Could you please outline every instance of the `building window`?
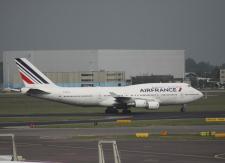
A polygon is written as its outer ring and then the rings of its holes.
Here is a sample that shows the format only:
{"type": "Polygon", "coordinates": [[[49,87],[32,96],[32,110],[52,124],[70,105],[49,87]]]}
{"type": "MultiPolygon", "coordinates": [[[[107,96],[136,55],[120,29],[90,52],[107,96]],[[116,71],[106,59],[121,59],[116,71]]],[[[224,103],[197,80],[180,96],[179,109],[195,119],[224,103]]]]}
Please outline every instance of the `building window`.
{"type": "Polygon", "coordinates": [[[92,82],[94,80],[92,79],[81,79],[81,82],[92,82]]]}
{"type": "Polygon", "coordinates": [[[116,76],[116,74],[114,73],[112,74],[107,74],[107,76],[116,76]]]}
{"type": "Polygon", "coordinates": [[[94,84],[81,84],[81,87],[94,87],[94,84]]]}
{"type": "Polygon", "coordinates": [[[81,74],[81,76],[93,76],[93,74],[81,74]]]}

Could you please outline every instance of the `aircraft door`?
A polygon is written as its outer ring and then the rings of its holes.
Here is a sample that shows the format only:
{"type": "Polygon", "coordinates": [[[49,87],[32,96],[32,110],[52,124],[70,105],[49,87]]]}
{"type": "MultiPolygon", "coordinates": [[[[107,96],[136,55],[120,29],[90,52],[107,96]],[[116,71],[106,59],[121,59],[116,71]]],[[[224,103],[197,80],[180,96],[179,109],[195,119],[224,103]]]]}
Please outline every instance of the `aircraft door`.
{"type": "Polygon", "coordinates": [[[98,95],[98,101],[101,101],[102,100],[102,96],[103,96],[100,92],[98,95]]]}

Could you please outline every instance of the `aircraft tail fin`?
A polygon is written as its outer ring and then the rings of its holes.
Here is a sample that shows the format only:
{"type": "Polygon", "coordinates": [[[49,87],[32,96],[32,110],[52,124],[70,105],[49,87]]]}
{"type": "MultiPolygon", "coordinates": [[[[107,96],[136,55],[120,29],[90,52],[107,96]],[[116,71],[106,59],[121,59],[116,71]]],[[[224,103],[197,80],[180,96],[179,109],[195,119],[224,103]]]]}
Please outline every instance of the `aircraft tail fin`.
{"type": "Polygon", "coordinates": [[[26,87],[31,87],[39,85],[54,85],[54,83],[45,75],[40,71],[29,61],[25,58],[15,58],[15,61],[17,65],[19,72],[21,78],[23,82],[26,87]]]}

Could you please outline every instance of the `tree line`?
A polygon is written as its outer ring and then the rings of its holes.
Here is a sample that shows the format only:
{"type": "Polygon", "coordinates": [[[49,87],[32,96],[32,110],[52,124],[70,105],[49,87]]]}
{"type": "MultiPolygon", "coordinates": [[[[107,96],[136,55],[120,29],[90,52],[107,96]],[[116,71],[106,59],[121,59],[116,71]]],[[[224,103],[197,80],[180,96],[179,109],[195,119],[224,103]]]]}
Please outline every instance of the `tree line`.
{"type": "Polygon", "coordinates": [[[185,64],[186,72],[192,72],[196,73],[199,77],[210,78],[215,81],[219,81],[220,75],[220,69],[225,69],[225,63],[222,64],[218,66],[212,65],[208,62],[206,62],[200,61],[202,62],[197,62],[193,59],[192,58],[188,58],[185,60],[185,64]]]}

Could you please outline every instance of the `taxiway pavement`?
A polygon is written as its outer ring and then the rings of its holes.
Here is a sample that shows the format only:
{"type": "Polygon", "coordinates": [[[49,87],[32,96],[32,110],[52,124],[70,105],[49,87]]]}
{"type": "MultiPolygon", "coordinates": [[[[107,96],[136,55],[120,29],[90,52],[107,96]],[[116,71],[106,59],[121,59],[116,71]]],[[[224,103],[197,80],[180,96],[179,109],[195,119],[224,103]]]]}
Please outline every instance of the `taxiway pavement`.
{"type": "MultiPolygon", "coordinates": [[[[188,162],[197,163],[224,163],[225,159],[225,141],[217,140],[199,140],[181,141],[139,140],[118,140],[117,143],[121,158],[122,163],[147,163],[145,162],[154,163],[190,163],[188,162]]],[[[34,161],[45,161],[71,163],[77,162],[82,163],[93,163],[98,162],[98,149],[97,147],[98,141],[94,140],[84,141],[79,141],[72,139],[41,139],[38,137],[30,137],[21,136],[16,137],[16,141],[18,154],[24,156],[27,160],[34,161]]],[[[103,145],[105,157],[107,163],[113,163],[113,158],[112,147],[108,145],[103,145]]],[[[0,153],[4,153],[5,151],[9,151],[10,146],[7,141],[0,141],[0,153]]]]}
{"type": "Polygon", "coordinates": [[[223,125],[206,125],[202,126],[159,126],[137,127],[126,127],[104,128],[12,128],[2,129],[0,130],[0,134],[11,133],[16,135],[17,136],[37,136],[41,137],[60,138],[70,138],[76,136],[97,136],[126,135],[130,135],[134,134],[138,132],[148,132],[153,134],[157,134],[161,131],[163,130],[167,130],[170,134],[199,134],[199,132],[204,131],[212,131],[221,132],[225,129],[223,125]]]}
{"type": "MultiPolygon", "coordinates": [[[[65,117],[65,120],[50,121],[44,122],[38,122],[32,121],[32,124],[39,125],[61,124],[85,123],[102,122],[107,122],[114,121],[120,119],[126,119],[141,120],[145,120],[166,119],[185,119],[196,118],[217,117],[225,117],[225,111],[217,111],[213,112],[211,111],[209,112],[187,112],[183,113],[179,112],[135,112],[131,114],[127,115],[117,114],[119,115],[107,115],[103,113],[88,113],[68,114],[33,114],[29,115],[11,114],[4,114],[0,115],[0,117],[4,117],[4,118],[8,117],[12,118],[19,117],[47,117],[56,116],[61,117],[59,116],[65,117]],[[67,120],[66,116],[77,116],[84,117],[84,118],[83,120],[67,120]],[[85,119],[85,118],[85,117],[92,116],[98,117],[94,119],[85,119]]],[[[0,127],[15,126],[27,126],[31,123],[29,122],[0,122],[0,127]]]]}

